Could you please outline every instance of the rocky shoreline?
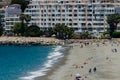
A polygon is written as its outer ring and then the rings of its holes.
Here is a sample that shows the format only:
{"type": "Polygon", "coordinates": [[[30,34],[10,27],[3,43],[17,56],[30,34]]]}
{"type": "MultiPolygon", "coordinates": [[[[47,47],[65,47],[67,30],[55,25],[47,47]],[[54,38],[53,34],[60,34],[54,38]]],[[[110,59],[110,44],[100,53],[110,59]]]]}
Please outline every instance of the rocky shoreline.
{"type": "Polygon", "coordinates": [[[0,37],[0,45],[29,45],[27,46],[32,45],[42,45],[46,46],[51,45],[64,45],[64,41],[62,40],[57,39],[53,38],[39,37],[0,37]]]}

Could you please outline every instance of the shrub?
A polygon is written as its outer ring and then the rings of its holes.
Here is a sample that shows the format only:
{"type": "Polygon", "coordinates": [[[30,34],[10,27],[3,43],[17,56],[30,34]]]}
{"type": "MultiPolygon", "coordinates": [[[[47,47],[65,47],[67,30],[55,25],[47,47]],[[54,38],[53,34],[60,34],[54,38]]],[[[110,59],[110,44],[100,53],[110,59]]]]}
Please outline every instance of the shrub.
{"type": "Polygon", "coordinates": [[[112,37],[115,38],[120,38],[120,32],[113,32],[112,37]]]}

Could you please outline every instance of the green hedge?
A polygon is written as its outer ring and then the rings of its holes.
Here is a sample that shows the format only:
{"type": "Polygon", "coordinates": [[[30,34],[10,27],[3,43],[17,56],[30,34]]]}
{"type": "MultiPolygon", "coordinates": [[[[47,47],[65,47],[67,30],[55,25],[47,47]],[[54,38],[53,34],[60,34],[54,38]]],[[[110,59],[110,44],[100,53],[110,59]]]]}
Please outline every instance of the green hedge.
{"type": "Polygon", "coordinates": [[[120,38],[120,32],[113,32],[112,37],[115,38],[120,38]]]}

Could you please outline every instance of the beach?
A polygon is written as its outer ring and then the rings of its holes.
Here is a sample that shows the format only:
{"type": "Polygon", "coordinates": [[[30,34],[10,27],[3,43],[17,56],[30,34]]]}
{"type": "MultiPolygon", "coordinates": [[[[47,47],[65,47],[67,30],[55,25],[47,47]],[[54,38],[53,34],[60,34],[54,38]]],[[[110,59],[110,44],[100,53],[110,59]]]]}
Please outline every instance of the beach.
{"type": "MultiPolygon", "coordinates": [[[[111,40],[105,39],[83,40],[78,40],[80,39],[74,40],[75,39],[70,40],[66,40],[66,41],[53,38],[37,37],[31,38],[33,37],[0,37],[0,43],[3,43],[4,45],[8,44],[13,45],[35,45],[41,44],[44,45],[59,45],[67,48],[66,49],[63,53],[64,53],[64,57],[60,58],[57,63],[56,63],[47,71],[46,75],[40,77],[36,77],[35,80],[73,80],[77,80],[75,75],[79,74],[80,76],[79,80],[120,80],[120,75],[119,77],[120,71],[120,63],[119,65],[120,59],[120,47],[119,42],[120,44],[120,39],[113,39],[111,40]]],[[[39,76],[38,73],[37,75],[39,76]]]]}
{"type": "Polygon", "coordinates": [[[80,74],[81,78],[78,79],[81,80],[119,80],[120,78],[119,73],[120,75],[120,69],[119,71],[120,66],[119,61],[120,63],[120,51],[119,53],[120,48],[119,44],[115,39],[114,41],[108,40],[99,40],[95,41],[87,41],[90,43],[85,46],[82,42],[82,46],[81,48],[81,43],[76,43],[70,44],[71,47],[69,51],[68,50],[68,55],[66,55],[66,59],[62,60],[62,63],[64,64],[57,64],[59,65],[52,70],[46,77],[42,78],[40,77],[35,80],[46,80],[44,79],[51,80],[76,80],[75,76],[76,74],[80,74]],[[96,70],[93,69],[96,68],[96,70]]]}

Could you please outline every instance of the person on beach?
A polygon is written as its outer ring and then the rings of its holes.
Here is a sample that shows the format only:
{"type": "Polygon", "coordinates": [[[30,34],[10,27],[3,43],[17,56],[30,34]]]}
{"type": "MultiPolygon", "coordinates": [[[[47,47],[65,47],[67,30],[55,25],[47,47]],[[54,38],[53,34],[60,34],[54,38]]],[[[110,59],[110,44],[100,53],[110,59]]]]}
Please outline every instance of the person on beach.
{"type": "Polygon", "coordinates": [[[90,67],[89,72],[90,74],[92,72],[90,67]]]}
{"type": "Polygon", "coordinates": [[[117,49],[115,47],[114,51],[117,52],[117,49]]]}
{"type": "Polygon", "coordinates": [[[97,69],[96,68],[95,66],[93,69],[93,70],[95,73],[97,69]]]}
{"type": "Polygon", "coordinates": [[[114,53],[114,49],[112,49],[113,54],[114,53]]]}
{"type": "Polygon", "coordinates": [[[81,48],[83,48],[83,45],[81,43],[81,48]]]}

